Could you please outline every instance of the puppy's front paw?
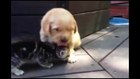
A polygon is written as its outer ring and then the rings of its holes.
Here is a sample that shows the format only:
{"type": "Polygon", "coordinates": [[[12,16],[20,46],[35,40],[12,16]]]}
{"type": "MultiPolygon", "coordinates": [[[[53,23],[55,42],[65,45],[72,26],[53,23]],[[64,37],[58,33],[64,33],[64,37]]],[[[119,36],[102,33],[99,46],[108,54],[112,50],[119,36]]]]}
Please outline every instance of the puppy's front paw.
{"type": "Polygon", "coordinates": [[[75,55],[71,55],[68,60],[69,63],[74,63],[78,60],[77,59],[75,55]]]}

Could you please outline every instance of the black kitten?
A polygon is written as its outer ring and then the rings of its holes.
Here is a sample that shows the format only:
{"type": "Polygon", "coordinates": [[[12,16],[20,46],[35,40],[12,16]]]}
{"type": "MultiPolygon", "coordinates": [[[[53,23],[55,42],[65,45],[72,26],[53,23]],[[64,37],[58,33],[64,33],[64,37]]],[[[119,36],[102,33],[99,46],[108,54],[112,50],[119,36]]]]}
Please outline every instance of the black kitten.
{"type": "Polygon", "coordinates": [[[14,73],[16,75],[23,75],[24,73],[24,71],[19,69],[19,68],[22,64],[27,63],[33,62],[37,63],[41,66],[43,67],[50,68],[53,66],[53,62],[58,61],[66,61],[68,58],[68,49],[65,47],[59,47],[54,44],[52,44],[48,42],[43,43],[39,41],[32,39],[26,38],[26,39],[21,38],[19,39],[15,39],[13,40],[12,38],[11,51],[11,73],[14,73]]]}

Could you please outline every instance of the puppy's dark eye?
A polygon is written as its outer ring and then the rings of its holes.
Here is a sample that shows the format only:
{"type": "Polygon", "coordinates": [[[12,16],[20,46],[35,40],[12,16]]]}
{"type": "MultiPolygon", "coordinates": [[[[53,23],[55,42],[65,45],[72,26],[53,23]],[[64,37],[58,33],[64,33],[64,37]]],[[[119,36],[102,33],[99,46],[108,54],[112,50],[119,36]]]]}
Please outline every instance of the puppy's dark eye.
{"type": "Polygon", "coordinates": [[[54,31],[58,32],[59,30],[60,29],[57,28],[53,29],[54,31]]]}

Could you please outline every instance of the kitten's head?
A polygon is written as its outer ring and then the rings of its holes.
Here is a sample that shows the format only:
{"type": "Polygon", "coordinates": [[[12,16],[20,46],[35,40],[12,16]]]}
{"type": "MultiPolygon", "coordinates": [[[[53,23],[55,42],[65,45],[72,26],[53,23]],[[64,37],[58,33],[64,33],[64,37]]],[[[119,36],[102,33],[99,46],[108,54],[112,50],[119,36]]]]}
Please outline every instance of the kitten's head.
{"type": "Polygon", "coordinates": [[[56,49],[56,55],[59,59],[64,60],[66,60],[69,56],[69,51],[67,47],[58,46],[56,49]]]}

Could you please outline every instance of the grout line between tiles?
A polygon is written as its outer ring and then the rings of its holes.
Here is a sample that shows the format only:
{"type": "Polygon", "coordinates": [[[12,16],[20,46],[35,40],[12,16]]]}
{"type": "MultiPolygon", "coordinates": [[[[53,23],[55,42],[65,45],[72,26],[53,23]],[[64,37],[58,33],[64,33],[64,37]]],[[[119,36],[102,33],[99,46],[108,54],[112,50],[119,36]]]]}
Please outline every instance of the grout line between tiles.
{"type": "Polygon", "coordinates": [[[98,62],[100,63],[102,61],[108,56],[115,50],[125,42],[129,37],[126,37],[126,38],[113,49],[104,57],[98,62]]]}
{"type": "MultiPolygon", "coordinates": [[[[115,28],[106,33],[94,39],[89,41],[84,44],[83,43],[81,47],[91,42],[96,40],[101,37],[109,33],[118,29],[119,28],[115,28]]],[[[85,38],[86,38],[86,37],[85,36],[85,38]]]]}
{"type": "Polygon", "coordinates": [[[109,74],[113,79],[115,77],[103,67],[104,66],[99,63],[102,61],[108,56],[116,49],[126,41],[129,37],[128,37],[125,39],[118,45],[110,52],[103,58],[97,63],[109,74]]]}
{"type": "Polygon", "coordinates": [[[99,64],[101,63],[97,63],[99,62],[95,60],[83,47],[81,47],[93,60],[105,71],[113,78],[113,76],[109,73],[108,72],[102,65],[99,64]]]}
{"type": "Polygon", "coordinates": [[[112,78],[114,78],[112,74],[111,74],[99,63],[98,63],[104,70],[105,72],[109,74],[112,78]]]}
{"type": "MultiPolygon", "coordinates": [[[[104,70],[113,78],[113,76],[99,63],[103,60],[109,55],[116,49],[130,37],[128,37],[125,39],[119,44],[111,51],[103,58],[99,61],[99,62],[94,59],[84,48],[84,47],[81,46],[81,47],[93,60],[100,65],[103,69],[104,70]]],[[[102,36],[108,34],[110,32],[106,33],[97,38],[93,40],[92,41],[96,40],[102,36]]],[[[117,29],[112,29],[114,30],[110,31],[111,32],[117,29]]],[[[87,44],[86,42],[85,44],[87,44]]],[[[90,40],[90,42],[91,42],[91,41],[90,40]]],[[[88,43],[89,43],[89,42],[88,41],[88,43]]]]}
{"type": "Polygon", "coordinates": [[[51,77],[56,76],[67,75],[76,74],[85,73],[94,72],[103,71],[105,70],[95,70],[93,71],[92,69],[91,71],[87,71],[79,72],[74,72],[70,73],[58,74],[53,75],[41,76],[39,77],[51,77]]]}

